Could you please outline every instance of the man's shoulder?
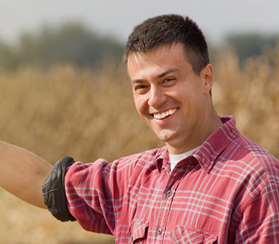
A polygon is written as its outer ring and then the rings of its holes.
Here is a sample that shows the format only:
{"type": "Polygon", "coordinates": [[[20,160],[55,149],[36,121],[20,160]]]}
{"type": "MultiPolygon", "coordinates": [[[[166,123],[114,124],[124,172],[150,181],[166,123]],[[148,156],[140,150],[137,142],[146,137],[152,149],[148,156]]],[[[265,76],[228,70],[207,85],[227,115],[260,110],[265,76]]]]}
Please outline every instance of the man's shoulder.
{"type": "Polygon", "coordinates": [[[235,148],[238,152],[235,157],[239,158],[239,160],[244,162],[252,168],[257,169],[255,168],[261,169],[259,168],[263,169],[261,170],[268,178],[272,177],[273,178],[275,177],[277,182],[279,183],[279,161],[272,154],[256,143],[254,142],[242,135],[239,136],[239,137],[235,139],[235,148]]]}
{"type": "Polygon", "coordinates": [[[122,157],[112,162],[109,166],[112,170],[118,174],[120,174],[124,173],[127,175],[134,176],[138,179],[145,171],[152,172],[156,172],[157,166],[159,161],[164,158],[167,153],[167,149],[164,147],[160,148],[157,148],[134,154],[128,156],[122,157]]]}
{"type": "Polygon", "coordinates": [[[156,148],[148,150],[138,153],[123,157],[117,160],[117,161],[122,162],[129,163],[127,162],[136,163],[140,162],[144,163],[148,163],[153,162],[160,158],[162,158],[167,154],[167,150],[165,146],[161,148],[156,148]]]}
{"type": "Polygon", "coordinates": [[[278,161],[273,155],[258,144],[256,142],[252,141],[246,137],[242,135],[239,136],[239,137],[235,139],[235,142],[251,155],[251,156],[259,159],[260,160],[270,160],[271,157],[272,159],[273,160],[278,161]]]}

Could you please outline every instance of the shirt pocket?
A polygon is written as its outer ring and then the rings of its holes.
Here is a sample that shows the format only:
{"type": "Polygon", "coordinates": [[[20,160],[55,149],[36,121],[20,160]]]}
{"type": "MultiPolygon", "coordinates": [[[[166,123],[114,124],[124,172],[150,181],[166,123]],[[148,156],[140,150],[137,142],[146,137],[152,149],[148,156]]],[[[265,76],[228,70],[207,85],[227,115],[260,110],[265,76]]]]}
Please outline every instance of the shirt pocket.
{"type": "Polygon", "coordinates": [[[127,233],[129,237],[130,238],[129,243],[146,243],[147,238],[147,234],[149,223],[150,222],[145,222],[142,220],[133,220],[129,228],[128,233],[127,233]]]}
{"type": "Polygon", "coordinates": [[[218,237],[214,235],[207,232],[205,232],[199,229],[196,229],[184,226],[176,226],[174,230],[172,230],[171,235],[171,243],[176,244],[217,244],[217,241],[218,237]]]}

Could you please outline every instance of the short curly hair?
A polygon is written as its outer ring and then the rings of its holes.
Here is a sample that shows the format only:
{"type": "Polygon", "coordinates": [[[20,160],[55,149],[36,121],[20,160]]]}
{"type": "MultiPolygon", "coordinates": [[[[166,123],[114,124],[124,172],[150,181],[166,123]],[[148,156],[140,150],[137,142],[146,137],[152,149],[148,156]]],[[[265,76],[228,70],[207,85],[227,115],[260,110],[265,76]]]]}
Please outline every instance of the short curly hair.
{"type": "Polygon", "coordinates": [[[180,43],[184,44],[186,60],[191,64],[194,72],[199,75],[201,70],[208,64],[210,63],[207,42],[201,30],[196,23],[189,18],[174,14],[167,15],[163,15],[147,19],[142,23],[135,27],[129,37],[124,52],[123,61],[126,65],[129,57],[132,53],[139,52],[144,53],[164,45],[171,45],[176,43],[180,43]]]}

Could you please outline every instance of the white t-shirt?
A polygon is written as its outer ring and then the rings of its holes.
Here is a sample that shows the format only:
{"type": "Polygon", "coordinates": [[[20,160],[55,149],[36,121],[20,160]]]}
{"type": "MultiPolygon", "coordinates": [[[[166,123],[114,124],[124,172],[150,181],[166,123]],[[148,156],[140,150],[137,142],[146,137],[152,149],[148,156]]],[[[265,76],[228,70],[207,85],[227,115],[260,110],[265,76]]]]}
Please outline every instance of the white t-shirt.
{"type": "Polygon", "coordinates": [[[195,148],[191,150],[181,154],[175,155],[173,155],[169,154],[170,161],[171,165],[171,171],[173,170],[177,163],[181,161],[183,159],[193,154],[199,147],[195,148]]]}

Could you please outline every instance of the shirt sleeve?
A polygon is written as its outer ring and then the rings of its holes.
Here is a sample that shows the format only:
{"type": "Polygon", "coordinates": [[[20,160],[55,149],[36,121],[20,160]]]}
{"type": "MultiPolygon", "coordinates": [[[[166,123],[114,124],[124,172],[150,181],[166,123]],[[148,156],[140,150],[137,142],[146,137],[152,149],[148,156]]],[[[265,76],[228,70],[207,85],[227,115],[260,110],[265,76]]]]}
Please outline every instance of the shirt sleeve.
{"type": "Polygon", "coordinates": [[[83,228],[88,231],[107,234],[113,234],[115,229],[116,223],[120,221],[124,203],[125,195],[128,185],[127,183],[131,170],[130,164],[124,161],[114,161],[113,163],[109,163],[103,159],[99,159],[93,163],[84,164],[81,162],[77,162],[69,168],[66,174],[65,181],[65,186],[69,209],[70,212],[83,228]]]}
{"type": "Polygon", "coordinates": [[[278,190],[279,185],[274,182],[269,182],[263,189],[253,196],[252,200],[248,203],[243,212],[242,217],[240,214],[239,216],[242,220],[237,230],[236,239],[235,243],[239,244],[240,243],[244,244],[248,243],[267,244],[275,244],[279,243],[279,197],[278,190]]]}

